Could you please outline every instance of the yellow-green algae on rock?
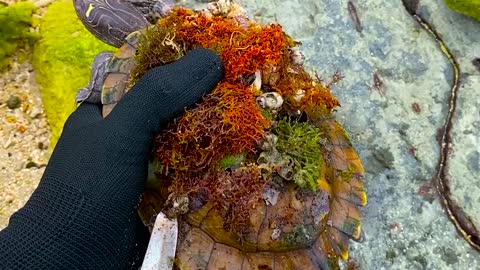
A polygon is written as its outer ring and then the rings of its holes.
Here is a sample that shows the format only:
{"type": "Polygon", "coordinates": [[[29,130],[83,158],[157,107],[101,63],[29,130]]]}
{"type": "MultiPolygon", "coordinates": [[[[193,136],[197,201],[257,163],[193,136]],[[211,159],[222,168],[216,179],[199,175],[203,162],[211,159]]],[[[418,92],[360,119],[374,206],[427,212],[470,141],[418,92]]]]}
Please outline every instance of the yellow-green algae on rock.
{"type": "Polygon", "coordinates": [[[33,59],[33,64],[37,74],[37,82],[41,85],[42,97],[48,122],[52,130],[51,145],[55,145],[61,133],[65,121],[74,110],[76,106],[74,99],[75,95],[79,88],[84,87],[89,81],[91,64],[95,55],[102,51],[114,50],[114,48],[103,43],[95,38],[83,25],[76,15],[71,0],[52,3],[45,15],[40,21],[40,32],[41,38],[34,48],[33,59]]]}
{"type": "Polygon", "coordinates": [[[451,9],[469,16],[475,19],[480,21],[480,0],[445,0],[445,1],[447,5],[451,9]]]}
{"type": "Polygon", "coordinates": [[[0,6],[0,72],[5,71],[10,61],[10,57],[17,52],[22,45],[28,44],[32,45],[36,39],[37,35],[29,30],[32,25],[32,15],[36,9],[32,3],[28,2],[19,2],[8,6],[0,6]]]}

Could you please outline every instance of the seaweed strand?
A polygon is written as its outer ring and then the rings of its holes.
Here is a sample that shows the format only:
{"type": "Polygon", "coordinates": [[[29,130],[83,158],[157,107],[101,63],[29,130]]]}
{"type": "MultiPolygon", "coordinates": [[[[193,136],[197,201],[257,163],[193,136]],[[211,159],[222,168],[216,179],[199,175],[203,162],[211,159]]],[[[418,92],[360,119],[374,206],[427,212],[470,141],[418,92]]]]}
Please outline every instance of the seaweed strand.
{"type": "Polygon", "coordinates": [[[449,105],[447,114],[443,125],[440,131],[439,143],[440,153],[437,165],[434,181],[442,205],[450,220],[454,225],[459,234],[466,240],[471,247],[480,252],[480,232],[476,227],[474,223],[471,219],[452,198],[446,171],[448,166],[449,150],[452,144],[451,134],[451,130],[453,126],[453,118],[455,114],[458,94],[460,83],[460,67],[454,56],[434,28],[424,19],[416,13],[416,9],[412,8],[411,1],[407,0],[402,0],[404,6],[408,12],[428,33],[432,35],[435,40],[438,44],[442,52],[451,64],[453,69],[453,83],[450,90],[449,105]]]}

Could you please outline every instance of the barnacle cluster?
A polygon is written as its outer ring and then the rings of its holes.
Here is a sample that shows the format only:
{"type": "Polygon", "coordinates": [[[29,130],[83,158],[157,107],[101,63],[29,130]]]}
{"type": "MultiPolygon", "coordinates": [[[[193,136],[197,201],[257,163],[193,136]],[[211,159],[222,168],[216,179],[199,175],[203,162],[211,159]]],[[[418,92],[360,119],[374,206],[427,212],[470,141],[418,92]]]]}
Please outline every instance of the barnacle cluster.
{"type": "Polygon", "coordinates": [[[222,59],[225,66],[225,77],[211,93],[196,108],[189,110],[172,124],[167,131],[158,136],[154,156],[162,165],[155,175],[163,180],[171,183],[168,189],[169,196],[189,196],[193,208],[198,200],[210,203],[222,213],[225,227],[239,230],[248,220],[250,211],[259,199],[265,198],[268,187],[286,185],[293,182],[302,188],[315,191],[321,189],[328,192],[328,184],[324,178],[325,167],[322,149],[323,131],[315,123],[331,117],[332,110],[339,104],[326,85],[306,72],[303,66],[303,57],[297,48],[299,44],[283,32],[281,25],[273,24],[263,26],[249,21],[241,8],[235,4],[222,6],[217,3],[207,11],[197,12],[181,8],[174,9],[168,16],[158,21],[156,25],[146,30],[144,37],[139,43],[135,69],[132,73],[132,85],[149,68],[176,60],[195,47],[212,48],[222,59]]]}

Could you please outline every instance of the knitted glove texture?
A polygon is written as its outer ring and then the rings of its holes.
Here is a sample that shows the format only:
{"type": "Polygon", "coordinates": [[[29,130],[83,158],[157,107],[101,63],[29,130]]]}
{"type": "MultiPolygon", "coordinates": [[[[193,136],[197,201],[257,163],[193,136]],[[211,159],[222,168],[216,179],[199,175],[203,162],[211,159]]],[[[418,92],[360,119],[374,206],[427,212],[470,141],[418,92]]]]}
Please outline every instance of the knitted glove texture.
{"type": "Polygon", "coordinates": [[[83,103],[67,120],[61,137],[53,153],[39,185],[26,205],[11,217],[9,226],[0,232],[0,269],[118,269],[139,268],[138,263],[132,267],[132,263],[141,258],[143,254],[138,242],[147,238],[137,216],[135,208],[143,190],[147,172],[149,152],[153,137],[170,121],[184,112],[185,108],[199,102],[202,96],[214,88],[223,75],[223,66],[218,56],[206,49],[196,49],[175,63],[150,70],[125,96],[105,119],[102,118],[100,105],[83,103]]]}

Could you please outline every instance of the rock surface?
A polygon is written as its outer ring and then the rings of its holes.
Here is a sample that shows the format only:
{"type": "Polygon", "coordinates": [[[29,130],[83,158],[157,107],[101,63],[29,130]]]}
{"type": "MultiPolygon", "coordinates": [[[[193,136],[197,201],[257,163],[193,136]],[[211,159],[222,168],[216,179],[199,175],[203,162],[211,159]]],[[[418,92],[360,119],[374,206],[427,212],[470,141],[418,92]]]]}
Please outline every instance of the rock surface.
{"type": "Polygon", "coordinates": [[[7,226],[10,215],[22,207],[38,184],[48,160],[49,154],[48,149],[50,133],[43,110],[39,89],[35,82],[35,76],[32,66],[27,62],[20,64],[13,62],[10,70],[0,76],[0,113],[1,117],[0,128],[0,157],[0,229],[7,226]],[[18,98],[17,106],[9,106],[13,109],[8,108],[9,100],[11,104],[12,97],[18,98]]]}
{"type": "MultiPolygon", "coordinates": [[[[290,35],[304,43],[301,47],[311,68],[328,80],[338,69],[345,78],[332,90],[341,102],[337,117],[350,134],[366,168],[365,181],[369,202],[363,210],[365,242],[353,243],[350,249],[350,257],[364,269],[480,269],[480,254],[472,249],[457,233],[443,211],[430,181],[434,174],[439,152],[435,137],[446,116],[449,92],[452,84],[452,68],[435,41],[406,11],[401,0],[352,0],[362,26],[356,26],[349,12],[347,1],[323,0],[291,0],[287,1],[273,0],[266,1],[242,0],[240,2],[256,20],[267,22],[278,21],[290,35]]],[[[480,227],[480,177],[480,161],[479,118],[480,72],[473,67],[472,60],[480,56],[480,23],[472,19],[448,9],[442,0],[420,0],[417,10],[440,34],[459,62],[461,70],[461,84],[453,131],[453,143],[448,171],[454,197],[480,227]]]]}

